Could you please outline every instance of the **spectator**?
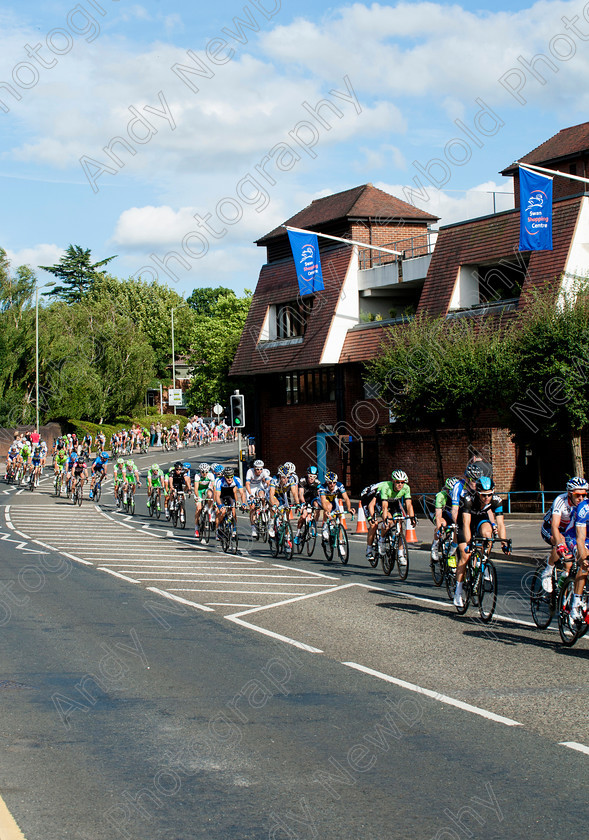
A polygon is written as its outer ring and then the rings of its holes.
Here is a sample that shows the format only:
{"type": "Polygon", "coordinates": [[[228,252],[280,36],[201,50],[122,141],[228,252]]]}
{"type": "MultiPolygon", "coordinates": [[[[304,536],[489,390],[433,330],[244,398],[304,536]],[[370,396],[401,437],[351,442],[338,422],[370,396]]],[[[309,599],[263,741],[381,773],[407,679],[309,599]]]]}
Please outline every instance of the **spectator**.
{"type": "Polygon", "coordinates": [[[159,421],[156,425],[156,430],[157,438],[156,445],[157,447],[161,447],[161,442],[162,426],[160,422],[159,421]]]}

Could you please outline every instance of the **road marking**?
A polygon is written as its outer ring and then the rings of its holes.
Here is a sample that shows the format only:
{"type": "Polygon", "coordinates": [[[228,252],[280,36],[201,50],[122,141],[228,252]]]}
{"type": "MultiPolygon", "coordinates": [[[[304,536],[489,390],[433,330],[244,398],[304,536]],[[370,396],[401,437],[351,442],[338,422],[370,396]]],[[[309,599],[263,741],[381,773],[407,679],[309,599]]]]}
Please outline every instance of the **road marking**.
{"type": "Polygon", "coordinates": [[[560,742],[559,745],[564,746],[579,752],[589,755],[589,747],[585,745],[575,742],[560,742]]]}
{"type": "Polygon", "coordinates": [[[225,616],[226,619],[231,621],[236,624],[283,642],[308,652],[321,654],[323,651],[319,649],[300,642],[291,638],[252,624],[234,616],[225,616]]]}
{"type": "Polygon", "coordinates": [[[316,576],[324,578],[331,580],[339,581],[339,578],[322,573],[315,572],[310,570],[300,569],[296,567],[288,565],[272,564],[273,567],[281,569],[298,571],[309,575],[316,576]]]}
{"type": "Polygon", "coordinates": [[[207,602],[207,605],[212,607],[216,606],[227,607],[255,607],[260,605],[244,604],[235,603],[221,602],[207,602]]]}
{"type": "Polygon", "coordinates": [[[179,596],[173,595],[169,592],[153,587],[149,587],[147,590],[155,593],[163,597],[183,604],[188,605],[207,612],[216,612],[211,607],[196,603],[197,602],[190,601],[179,596]]]}
{"type": "Polygon", "coordinates": [[[23,834],[3,799],[0,796],[0,837],[4,840],[25,840],[24,834],[23,834]]]}
{"type": "MultiPolygon", "coordinates": [[[[293,594],[291,593],[277,591],[277,592],[266,591],[246,590],[213,589],[188,588],[183,587],[181,588],[169,588],[168,591],[173,592],[208,592],[213,593],[217,592],[221,593],[242,594],[258,594],[268,596],[293,594]]],[[[296,593],[302,596],[304,593],[296,593]]]]}
{"type": "Polygon", "coordinates": [[[98,567],[98,571],[103,571],[107,573],[116,577],[135,584],[139,584],[139,581],[129,577],[121,574],[113,570],[109,569],[105,567],[98,567]]]}
{"type": "Polygon", "coordinates": [[[441,702],[478,715],[487,719],[509,726],[521,726],[522,724],[514,720],[501,716],[489,711],[439,693],[396,678],[383,673],[353,662],[342,662],[341,664],[369,675],[398,686],[441,702]]]}

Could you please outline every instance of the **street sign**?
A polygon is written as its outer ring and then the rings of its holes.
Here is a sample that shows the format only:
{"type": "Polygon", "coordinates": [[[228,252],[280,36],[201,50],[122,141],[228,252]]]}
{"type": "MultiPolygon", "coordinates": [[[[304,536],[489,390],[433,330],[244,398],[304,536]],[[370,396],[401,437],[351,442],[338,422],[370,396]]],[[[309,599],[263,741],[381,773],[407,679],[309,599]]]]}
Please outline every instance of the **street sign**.
{"type": "Polygon", "coordinates": [[[184,406],[183,395],[182,389],[173,389],[169,388],[168,391],[168,406],[177,406],[181,407],[184,406]]]}
{"type": "Polygon", "coordinates": [[[223,412],[224,411],[223,406],[222,406],[218,403],[213,406],[213,413],[218,416],[220,416],[223,412]]]}

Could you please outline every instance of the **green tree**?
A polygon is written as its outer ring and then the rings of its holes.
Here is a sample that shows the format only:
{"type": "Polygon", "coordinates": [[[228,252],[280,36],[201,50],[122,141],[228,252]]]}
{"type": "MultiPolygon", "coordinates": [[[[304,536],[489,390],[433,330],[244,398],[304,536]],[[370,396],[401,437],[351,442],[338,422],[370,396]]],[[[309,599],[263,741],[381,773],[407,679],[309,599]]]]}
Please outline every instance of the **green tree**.
{"type": "Polygon", "coordinates": [[[210,287],[196,288],[187,299],[188,305],[195,311],[197,315],[209,317],[214,317],[220,298],[235,296],[233,291],[229,288],[218,286],[220,287],[210,287]]]}
{"type": "Polygon", "coordinates": [[[64,284],[55,287],[49,292],[43,294],[61,299],[68,303],[80,302],[98,279],[104,276],[106,272],[98,270],[114,259],[116,255],[104,259],[92,264],[90,248],[85,250],[79,246],[70,244],[58,263],[52,266],[39,266],[59,279],[64,284]]]}
{"type": "Polygon", "coordinates": [[[223,290],[222,294],[218,295],[214,305],[211,303],[210,314],[200,314],[197,318],[191,334],[191,352],[190,357],[192,380],[184,398],[192,411],[206,412],[212,404],[218,401],[225,403],[236,384],[229,381],[229,371],[235,355],[251,302],[251,293],[247,289],[243,297],[237,297],[232,290],[223,290]]]}
{"type": "Polygon", "coordinates": [[[512,342],[516,349],[516,361],[506,382],[509,387],[505,421],[518,440],[538,450],[545,447],[550,440],[559,439],[570,442],[573,473],[582,476],[584,472],[581,450],[581,432],[589,425],[589,284],[586,279],[578,278],[571,292],[555,303],[554,288],[547,288],[536,295],[511,326],[512,342]]]}
{"type": "Polygon", "coordinates": [[[0,248],[0,424],[8,426],[28,422],[34,417],[34,333],[34,307],[33,302],[36,279],[33,271],[27,266],[19,266],[13,271],[5,251],[0,248]]]}
{"type": "Polygon", "coordinates": [[[510,360],[510,347],[495,318],[482,321],[465,318],[448,319],[442,316],[434,319],[420,316],[395,329],[389,331],[380,355],[366,365],[370,379],[401,425],[409,429],[421,428],[430,430],[437,462],[438,482],[442,482],[444,477],[438,429],[445,427],[464,428],[470,439],[478,415],[486,408],[494,408],[501,397],[501,385],[505,369],[510,360]]]}

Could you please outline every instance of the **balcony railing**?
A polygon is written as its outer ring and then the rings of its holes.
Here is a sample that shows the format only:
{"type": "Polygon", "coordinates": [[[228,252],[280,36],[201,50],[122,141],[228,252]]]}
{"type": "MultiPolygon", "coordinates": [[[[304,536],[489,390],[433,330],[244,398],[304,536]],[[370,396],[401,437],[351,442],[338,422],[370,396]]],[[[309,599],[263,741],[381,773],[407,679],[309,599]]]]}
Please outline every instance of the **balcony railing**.
{"type": "Polygon", "coordinates": [[[359,268],[362,270],[406,259],[428,255],[433,253],[438,231],[429,231],[416,236],[384,245],[382,247],[402,252],[402,256],[396,255],[374,250],[369,248],[359,249],[359,268]]]}

